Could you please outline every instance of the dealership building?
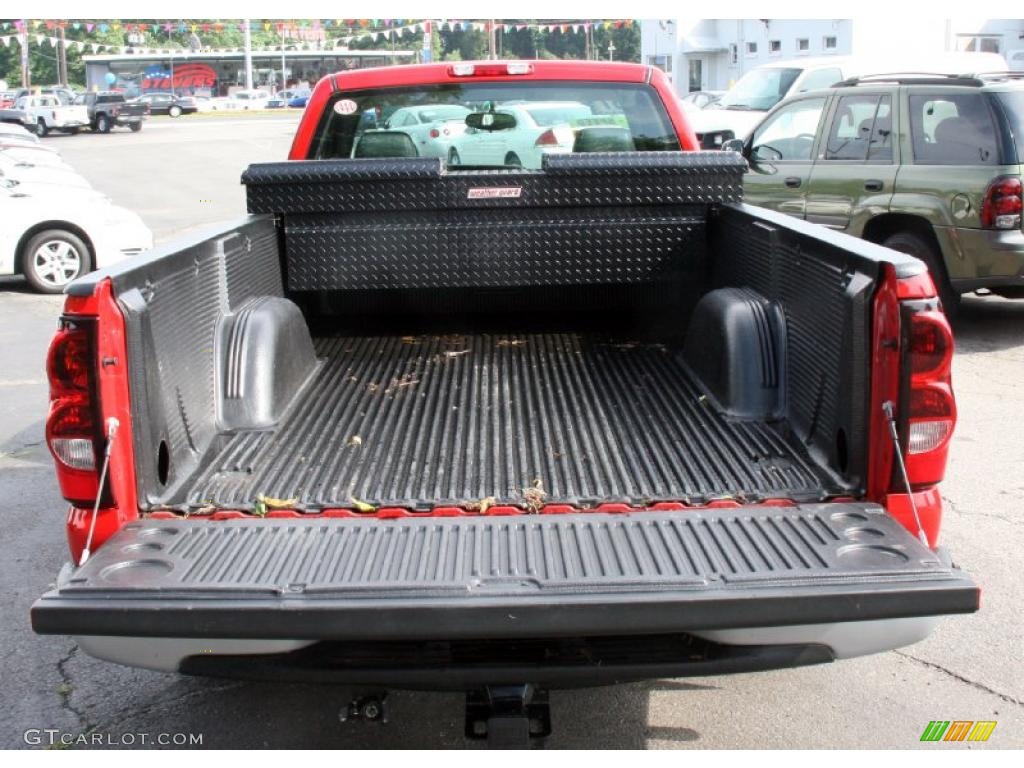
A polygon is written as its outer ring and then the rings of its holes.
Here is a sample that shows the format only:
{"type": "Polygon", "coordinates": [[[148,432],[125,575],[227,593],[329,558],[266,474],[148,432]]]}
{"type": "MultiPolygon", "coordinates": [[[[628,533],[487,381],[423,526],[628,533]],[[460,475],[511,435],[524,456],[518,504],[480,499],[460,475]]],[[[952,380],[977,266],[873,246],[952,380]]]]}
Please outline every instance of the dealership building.
{"type": "Polygon", "coordinates": [[[651,19],[641,21],[642,61],[666,71],[678,94],[702,90],[726,90],[749,70],[775,62],[834,56],[852,56],[888,69],[919,69],[946,54],[957,52],[997,53],[1004,57],[1010,70],[1024,70],[1024,19],[944,18],[923,14],[909,27],[883,15],[853,19],[699,19],[695,18],[651,19]]]}
{"type": "MultiPolygon", "coordinates": [[[[146,49],[144,51],[83,56],[86,72],[86,85],[89,90],[117,89],[130,97],[148,91],[173,91],[177,93],[222,96],[245,86],[245,55],[243,50],[181,51],[146,49]]],[[[313,84],[325,75],[338,71],[416,62],[419,52],[404,50],[326,50],[320,51],[298,50],[252,51],[253,88],[280,89],[283,81],[290,87],[299,84],[313,84]]]]}

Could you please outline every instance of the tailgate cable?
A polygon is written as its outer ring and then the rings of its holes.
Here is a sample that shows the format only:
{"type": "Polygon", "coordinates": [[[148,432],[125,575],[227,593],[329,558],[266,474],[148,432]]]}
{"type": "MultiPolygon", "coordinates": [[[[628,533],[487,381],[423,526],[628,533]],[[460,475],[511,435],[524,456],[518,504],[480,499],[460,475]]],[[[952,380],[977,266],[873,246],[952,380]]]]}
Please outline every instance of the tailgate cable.
{"type": "Polygon", "coordinates": [[[917,528],[918,538],[926,547],[930,549],[929,543],[920,520],[911,485],[904,460],[893,410],[893,403],[888,400],[882,403],[882,407],[887,419],[889,431],[894,447],[895,457],[898,463],[901,475],[908,497],[909,502],[917,528]]]}
{"type": "Polygon", "coordinates": [[[118,419],[111,417],[106,420],[107,438],[96,498],[93,508],[86,542],[79,563],[79,567],[83,566],[90,556],[90,549],[94,534],[97,518],[109,465],[113,443],[119,424],[118,419]]]}

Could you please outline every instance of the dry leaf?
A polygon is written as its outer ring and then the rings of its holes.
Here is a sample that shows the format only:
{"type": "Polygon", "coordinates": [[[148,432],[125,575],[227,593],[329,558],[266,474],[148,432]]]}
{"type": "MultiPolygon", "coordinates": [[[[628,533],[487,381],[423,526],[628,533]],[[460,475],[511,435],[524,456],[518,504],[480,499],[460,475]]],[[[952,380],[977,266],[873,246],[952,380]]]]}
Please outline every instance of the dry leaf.
{"type": "Polygon", "coordinates": [[[547,496],[540,478],[535,479],[532,487],[522,489],[522,494],[526,502],[526,511],[530,513],[538,513],[544,505],[544,501],[547,496]]]}
{"type": "Polygon", "coordinates": [[[488,496],[476,502],[471,502],[466,505],[468,510],[484,513],[490,508],[496,505],[497,501],[495,497],[491,496],[488,496]]]}
{"type": "Polygon", "coordinates": [[[362,439],[359,435],[355,435],[350,437],[346,444],[350,447],[358,447],[362,445],[362,439]]]}
{"type": "Polygon", "coordinates": [[[282,499],[259,494],[256,502],[264,504],[267,509],[292,509],[299,503],[297,498],[282,499]]]}
{"type": "Polygon", "coordinates": [[[350,501],[356,509],[358,511],[362,513],[372,513],[376,511],[376,509],[372,504],[359,500],[354,497],[350,497],[350,501]]]}

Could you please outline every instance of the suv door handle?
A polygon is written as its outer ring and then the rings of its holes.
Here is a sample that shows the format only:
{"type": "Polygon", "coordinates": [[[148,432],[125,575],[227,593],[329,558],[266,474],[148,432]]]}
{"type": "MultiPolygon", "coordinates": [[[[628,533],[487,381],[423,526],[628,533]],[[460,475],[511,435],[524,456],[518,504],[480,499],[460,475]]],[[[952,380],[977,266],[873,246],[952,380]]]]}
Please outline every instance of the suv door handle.
{"type": "Polygon", "coordinates": [[[884,188],[884,184],[882,180],[873,179],[865,180],[864,187],[865,191],[871,191],[875,192],[880,191],[884,188]]]}
{"type": "Polygon", "coordinates": [[[799,177],[792,176],[784,178],[784,183],[786,187],[791,188],[799,188],[802,183],[802,179],[799,177]]]}

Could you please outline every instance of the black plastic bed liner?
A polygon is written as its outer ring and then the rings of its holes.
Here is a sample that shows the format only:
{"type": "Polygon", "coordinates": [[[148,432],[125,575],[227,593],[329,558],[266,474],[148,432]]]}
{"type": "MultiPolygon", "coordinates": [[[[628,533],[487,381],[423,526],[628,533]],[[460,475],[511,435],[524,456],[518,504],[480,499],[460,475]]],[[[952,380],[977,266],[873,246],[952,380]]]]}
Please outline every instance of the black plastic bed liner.
{"type": "Polygon", "coordinates": [[[584,508],[607,502],[643,505],[659,501],[701,502],[724,496],[744,501],[776,496],[812,502],[846,491],[786,433],[784,424],[730,421],[715,410],[668,346],[576,334],[323,337],[315,343],[324,363],[275,429],[226,435],[182,498],[192,507],[251,508],[259,494],[297,501],[298,509],[352,506],[353,498],[379,506],[424,507],[471,504],[490,497],[495,504],[525,505],[529,495],[548,504],[569,504],[584,508]]]}
{"type": "Polygon", "coordinates": [[[33,627],[40,633],[172,637],[301,638],[327,640],[501,638],[673,633],[711,629],[857,621],[977,611],[978,589],[965,574],[943,562],[879,506],[859,503],[822,503],[797,506],[649,512],[460,517],[200,520],[184,519],[137,521],[127,524],[68,579],[32,606],[33,627]]]}

